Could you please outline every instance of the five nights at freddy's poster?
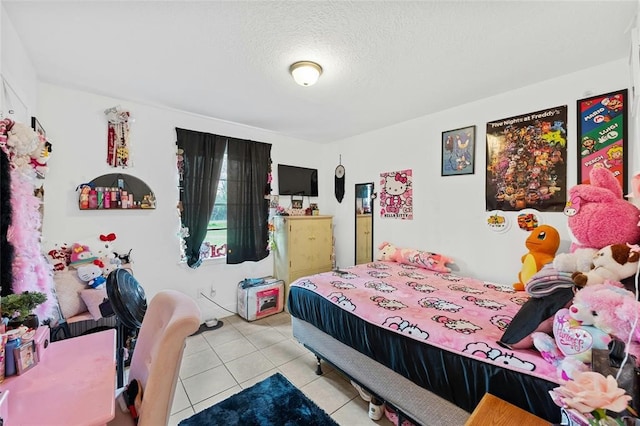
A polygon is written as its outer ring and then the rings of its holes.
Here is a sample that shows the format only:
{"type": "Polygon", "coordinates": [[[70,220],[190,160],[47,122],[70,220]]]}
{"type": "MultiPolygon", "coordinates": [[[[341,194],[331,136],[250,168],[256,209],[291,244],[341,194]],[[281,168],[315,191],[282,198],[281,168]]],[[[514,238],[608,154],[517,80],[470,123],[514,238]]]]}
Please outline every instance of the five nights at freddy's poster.
{"type": "Polygon", "coordinates": [[[566,202],[567,105],[565,105],[499,120],[487,123],[486,131],[487,147],[486,192],[486,211],[494,210],[517,211],[528,208],[540,211],[562,212],[566,202]]]}

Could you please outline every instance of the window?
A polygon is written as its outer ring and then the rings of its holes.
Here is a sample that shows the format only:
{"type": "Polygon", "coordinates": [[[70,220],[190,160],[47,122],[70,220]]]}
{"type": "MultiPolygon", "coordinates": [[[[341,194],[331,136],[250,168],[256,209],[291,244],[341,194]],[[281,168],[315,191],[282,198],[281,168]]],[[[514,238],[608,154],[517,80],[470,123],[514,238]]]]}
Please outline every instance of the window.
{"type": "Polygon", "coordinates": [[[214,259],[226,257],[227,241],[227,155],[225,151],[223,163],[218,183],[214,207],[207,226],[207,232],[200,251],[201,254],[200,259],[214,259]]]}
{"type": "Polygon", "coordinates": [[[180,181],[180,199],[179,206],[182,222],[179,234],[181,242],[181,256],[191,268],[199,267],[203,259],[226,258],[226,264],[237,264],[247,261],[258,261],[268,257],[268,201],[264,197],[271,192],[269,176],[271,164],[270,154],[271,144],[263,143],[177,128],[177,163],[180,181]]]}

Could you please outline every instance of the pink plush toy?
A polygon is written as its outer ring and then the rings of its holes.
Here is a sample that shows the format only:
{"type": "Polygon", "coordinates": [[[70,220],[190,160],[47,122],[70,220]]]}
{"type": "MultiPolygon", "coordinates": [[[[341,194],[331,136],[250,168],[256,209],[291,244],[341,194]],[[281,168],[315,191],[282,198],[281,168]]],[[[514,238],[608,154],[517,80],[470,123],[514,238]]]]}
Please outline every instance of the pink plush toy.
{"type": "MultiPolygon", "coordinates": [[[[587,286],[577,292],[570,308],[571,315],[586,325],[590,323],[599,329],[626,342],[629,338],[636,317],[638,314],[639,322],[632,334],[632,342],[640,342],[640,302],[637,302],[633,293],[622,288],[620,284],[612,281],[605,281],[602,285],[587,286]]],[[[638,345],[632,345],[630,349],[634,348],[638,351],[638,345]]]]}
{"type": "Polygon", "coordinates": [[[635,205],[623,199],[622,188],[612,172],[605,168],[593,168],[590,173],[590,184],[579,184],[569,190],[569,200],[564,212],[569,216],[568,224],[574,240],[571,246],[571,253],[580,248],[591,248],[597,250],[609,245],[623,243],[637,244],[640,240],[640,228],[638,224],[640,216],[640,211],[635,205]]]}
{"type": "MultiPolygon", "coordinates": [[[[581,371],[589,368],[579,364],[591,362],[591,348],[605,349],[611,337],[615,337],[627,343],[637,315],[640,319],[640,302],[637,302],[633,293],[622,288],[620,283],[606,280],[603,284],[585,287],[577,292],[569,309],[561,309],[556,315],[553,332],[555,339],[545,333],[535,332],[531,335],[534,345],[540,352],[544,359],[558,367],[559,376],[565,380],[571,378],[575,371],[581,371]]],[[[640,322],[632,334],[631,345],[628,345],[630,353],[640,360],[640,322]]]]}
{"type": "Polygon", "coordinates": [[[393,261],[399,263],[411,265],[424,269],[447,273],[452,271],[445,265],[454,263],[453,259],[440,254],[413,249],[400,249],[388,242],[383,242],[379,247],[378,260],[393,261]]]}

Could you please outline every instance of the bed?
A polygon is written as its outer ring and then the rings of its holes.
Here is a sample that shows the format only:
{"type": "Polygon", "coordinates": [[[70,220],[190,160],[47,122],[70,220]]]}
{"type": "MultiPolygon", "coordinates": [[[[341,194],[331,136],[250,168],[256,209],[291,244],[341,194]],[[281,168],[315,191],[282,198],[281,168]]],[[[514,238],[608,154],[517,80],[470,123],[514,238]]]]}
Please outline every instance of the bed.
{"type": "Polygon", "coordinates": [[[548,391],[559,385],[555,367],[548,363],[534,350],[507,350],[496,343],[528,296],[523,292],[515,292],[513,288],[449,273],[437,272],[393,262],[378,261],[344,269],[342,273],[329,272],[301,278],[291,283],[287,305],[292,318],[293,336],[321,359],[326,360],[368,391],[386,401],[412,422],[427,425],[437,424],[435,410],[444,410],[450,420],[441,424],[462,424],[487,392],[529,411],[553,423],[560,422],[560,410],[550,399],[548,391]]]}

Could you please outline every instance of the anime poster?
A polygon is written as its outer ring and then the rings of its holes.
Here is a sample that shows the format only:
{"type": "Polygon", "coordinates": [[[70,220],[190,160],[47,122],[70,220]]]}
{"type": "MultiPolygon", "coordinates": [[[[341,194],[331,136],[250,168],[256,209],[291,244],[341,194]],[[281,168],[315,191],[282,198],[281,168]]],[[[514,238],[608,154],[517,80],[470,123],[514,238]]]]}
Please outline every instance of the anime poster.
{"type": "Polygon", "coordinates": [[[589,174],[592,168],[604,167],[610,170],[619,181],[625,194],[627,190],[627,165],[626,145],[627,137],[627,89],[577,101],[578,140],[580,141],[578,151],[578,183],[589,183],[589,174]]]}
{"type": "Polygon", "coordinates": [[[382,218],[392,218],[409,220],[413,220],[412,199],[412,169],[382,173],[380,174],[380,206],[381,207],[380,214],[382,218]]]}
{"type": "Polygon", "coordinates": [[[486,194],[486,211],[498,210],[517,211],[528,208],[540,211],[562,212],[566,201],[566,188],[567,105],[566,105],[487,123],[486,135],[487,143],[486,194]]]}

